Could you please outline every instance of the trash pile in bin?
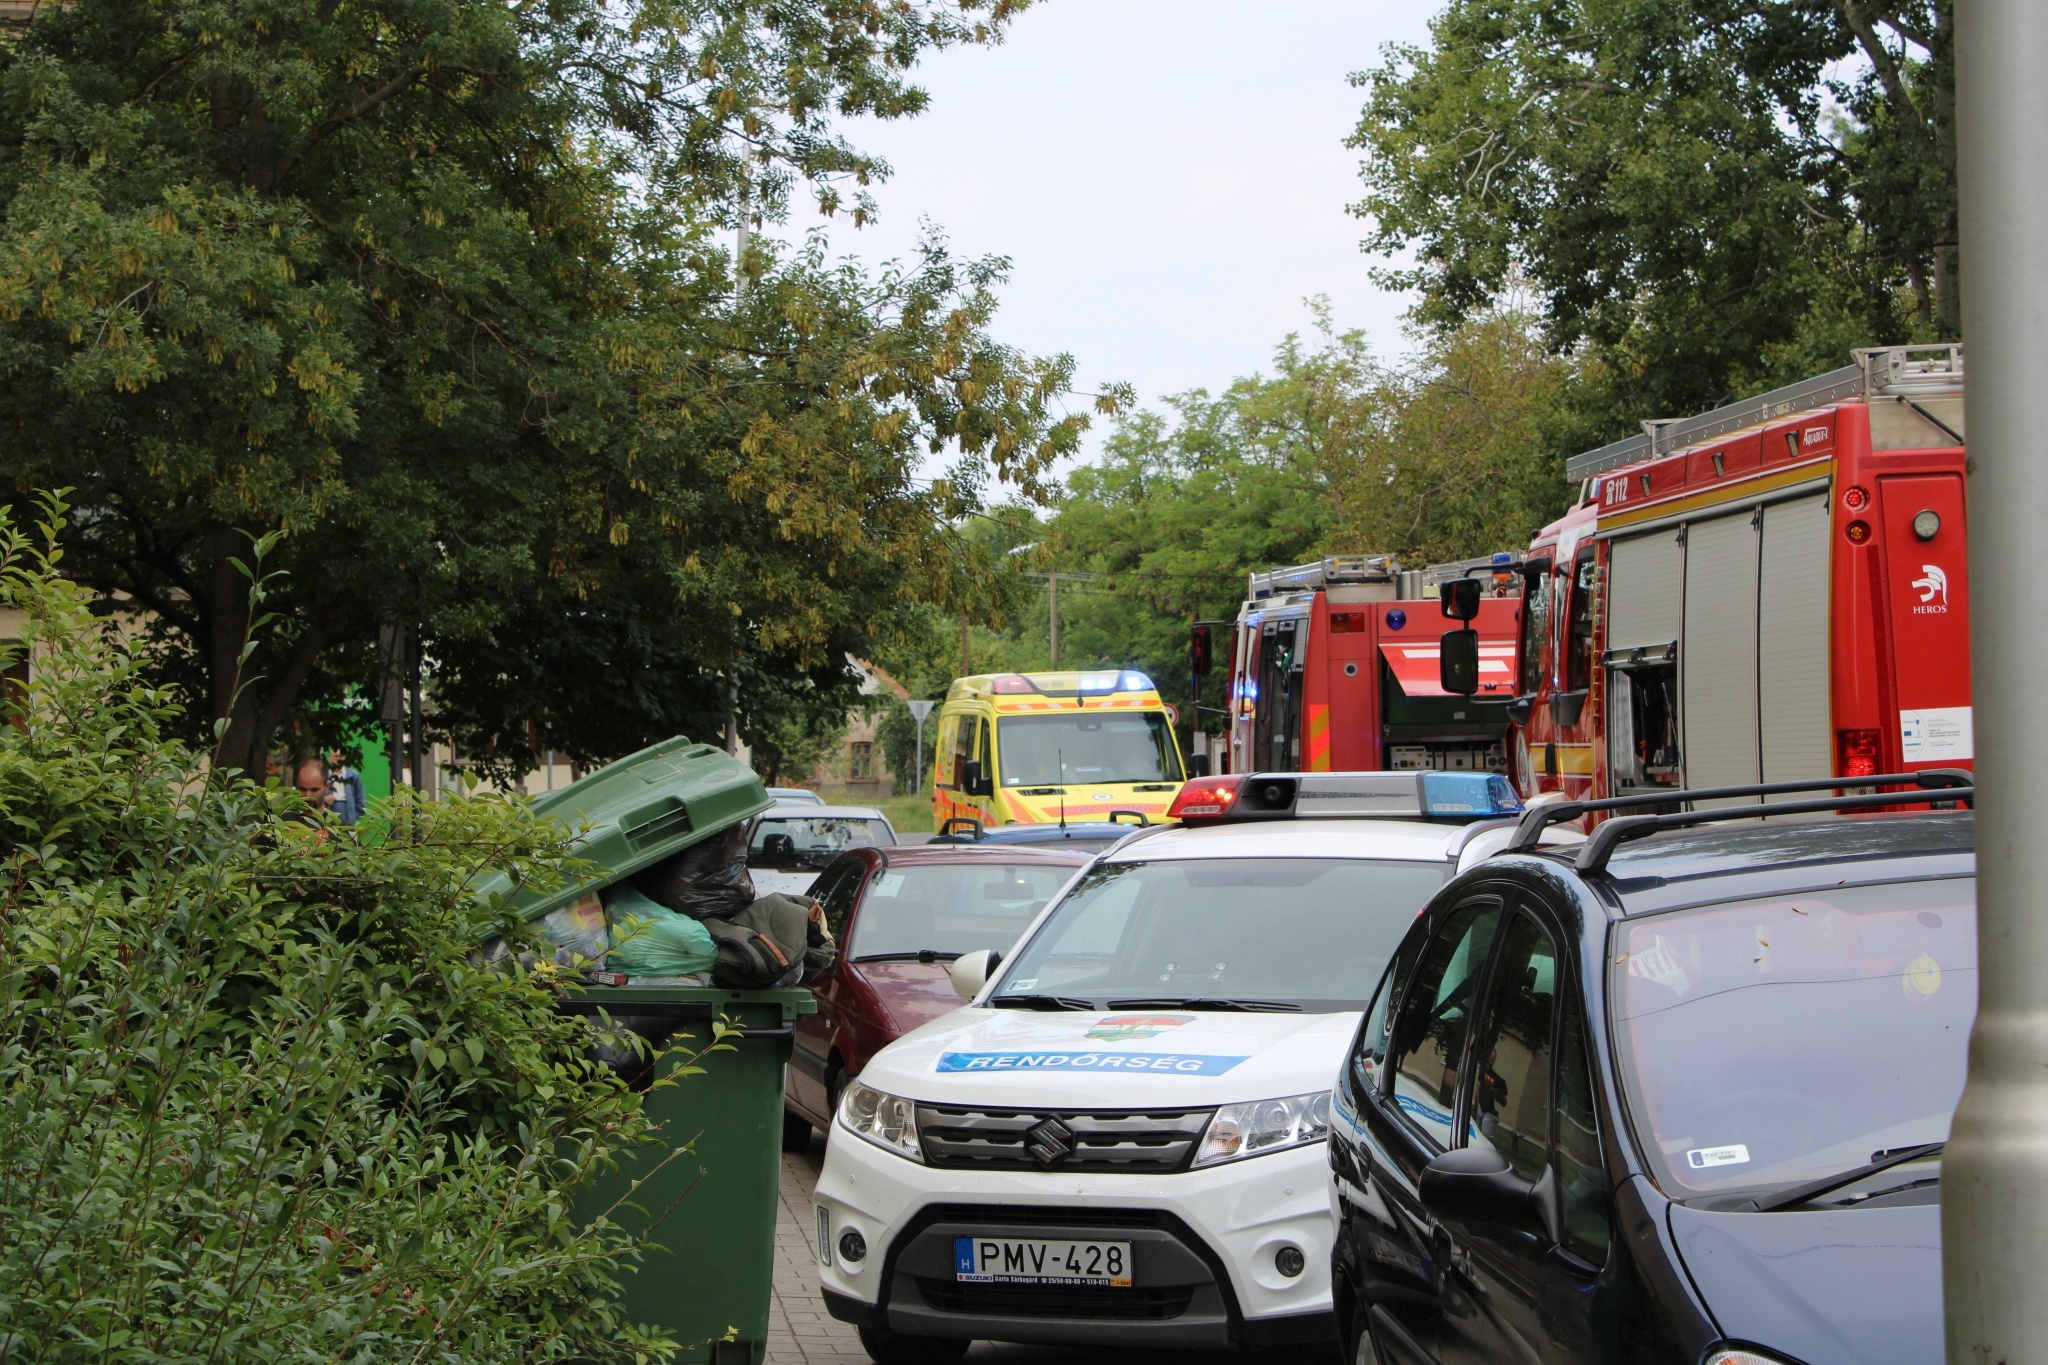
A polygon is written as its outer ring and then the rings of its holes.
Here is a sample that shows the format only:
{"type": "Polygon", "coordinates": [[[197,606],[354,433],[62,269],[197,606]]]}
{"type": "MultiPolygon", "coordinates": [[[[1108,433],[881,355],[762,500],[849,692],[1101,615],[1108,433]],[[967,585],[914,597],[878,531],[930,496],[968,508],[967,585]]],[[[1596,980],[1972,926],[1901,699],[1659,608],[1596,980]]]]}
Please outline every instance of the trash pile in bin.
{"type": "MultiPolygon", "coordinates": [[[[588,893],[546,915],[534,927],[553,948],[552,963],[599,985],[714,986],[745,990],[790,987],[812,979],[834,964],[837,950],[816,900],[777,893],[758,898],[746,864],[747,825],[740,824],[595,892],[588,893]]],[[[501,960],[509,950],[498,940],[485,951],[488,960],[501,960]]]]}

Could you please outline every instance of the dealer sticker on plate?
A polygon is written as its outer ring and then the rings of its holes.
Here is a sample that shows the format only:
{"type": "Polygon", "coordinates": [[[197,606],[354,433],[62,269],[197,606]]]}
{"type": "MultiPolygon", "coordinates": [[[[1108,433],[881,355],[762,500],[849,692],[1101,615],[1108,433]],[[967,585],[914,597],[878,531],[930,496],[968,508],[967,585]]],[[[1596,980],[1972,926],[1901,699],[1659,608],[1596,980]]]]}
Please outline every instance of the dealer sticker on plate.
{"type": "Polygon", "coordinates": [[[1130,1243],[955,1236],[956,1281],[979,1283],[1019,1283],[1132,1287],[1132,1256],[1130,1243]]]}

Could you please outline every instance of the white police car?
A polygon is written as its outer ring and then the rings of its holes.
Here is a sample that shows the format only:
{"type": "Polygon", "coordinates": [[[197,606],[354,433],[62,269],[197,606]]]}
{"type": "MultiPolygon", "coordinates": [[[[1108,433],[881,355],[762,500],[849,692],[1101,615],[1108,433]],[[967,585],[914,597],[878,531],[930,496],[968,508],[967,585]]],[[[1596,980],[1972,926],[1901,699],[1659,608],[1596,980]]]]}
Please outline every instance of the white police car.
{"type": "Polygon", "coordinates": [[[1504,779],[1484,774],[1397,773],[1261,774],[1198,779],[1185,785],[1169,815],[1184,822],[1138,833],[1106,852],[1047,907],[1005,961],[975,952],[955,964],[955,985],[972,1003],[903,1037],[871,1058],[840,1104],[816,1196],[816,1246],[828,1311],[858,1325],[869,1354],[886,1365],[957,1361],[971,1339],[1200,1349],[1333,1341],[1328,1265],[1332,1226],[1325,1184],[1330,1088],[1368,996],[1415,915],[1450,875],[1508,839],[1521,805],[1504,779]]]}

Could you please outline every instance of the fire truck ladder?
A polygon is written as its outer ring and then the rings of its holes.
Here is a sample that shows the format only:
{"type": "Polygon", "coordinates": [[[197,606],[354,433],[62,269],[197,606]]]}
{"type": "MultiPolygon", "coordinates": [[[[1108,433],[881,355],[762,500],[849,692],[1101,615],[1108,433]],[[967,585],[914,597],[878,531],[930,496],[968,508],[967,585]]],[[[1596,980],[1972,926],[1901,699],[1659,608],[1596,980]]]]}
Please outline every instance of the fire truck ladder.
{"type": "Polygon", "coordinates": [[[1856,363],[1689,418],[1645,420],[1642,433],[1572,457],[1567,463],[1567,478],[1575,483],[1614,468],[1667,454],[1732,432],[1856,397],[1887,395],[1903,399],[1959,393],[1963,383],[1963,346],[1957,343],[1855,349],[1856,363]]]}
{"type": "Polygon", "coordinates": [[[1393,582],[1400,571],[1398,561],[1392,555],[1347,555],[1325,557],[1313,563],[1249,574],[1249,597],[1254,601],[1273,596],[1324,589],[1334,584],[1377,583],[1393,582]]]}

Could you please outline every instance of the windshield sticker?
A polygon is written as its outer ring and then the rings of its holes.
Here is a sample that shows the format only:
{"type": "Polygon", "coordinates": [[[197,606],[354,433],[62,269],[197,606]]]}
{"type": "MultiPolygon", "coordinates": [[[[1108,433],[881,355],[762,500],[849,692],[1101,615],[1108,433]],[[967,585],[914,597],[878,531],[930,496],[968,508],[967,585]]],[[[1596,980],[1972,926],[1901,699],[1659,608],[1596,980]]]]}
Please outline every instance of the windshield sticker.
{"type": "Polygon", "coordinates": [[[1095,1051],[1037,1051],[989,1053],[943,1053],[934,1068],[941,1073],[1042,1070],[1144,1072],[1207,1076],[1225,1074],[1248,1057],[1177,1054],[1130,1054],[1095,1051]]]}
{"type": "Polygon", "coordinates": [[[1033,990],[1038,984],[1039,978],[1021,978],[1010,981],[1005,989],[1012,992],[1033,990]]]}
{"type": "Polygon", "coordinates": [[[1152,1038],[1167,1030],[1194,1022],[1195,1015],[1121,1015],[1105,1017],[1088,1030],[1085,1036],[1089,1039],[1114,1042],[1152,1038]]]}
{"type": "Polygon", "coordinates": [[[1903,979],[1904,990],[1909,1000],[1919,1004],[1930,998],[1940,989],[1942,973],[1939,962],[1924,952],[1907,965],[1903,979]]]}
{"type": "Polygon", "coordinates": [[[897,898],[906,880],[905,874],[898,872],[886,872],[876,878],[870,897],[876,899],[888,899],[897,898]]]}
{"type": "Polygon", "coordinates": [[[1751,1159],[1745,1144],[1730,1144],[1721,1146],[1696,1149],[1686,1152],[1687,1163],[1694,1169],[1705,1169],[1726,1165],[1748,1163],[1751,1159]]]}

